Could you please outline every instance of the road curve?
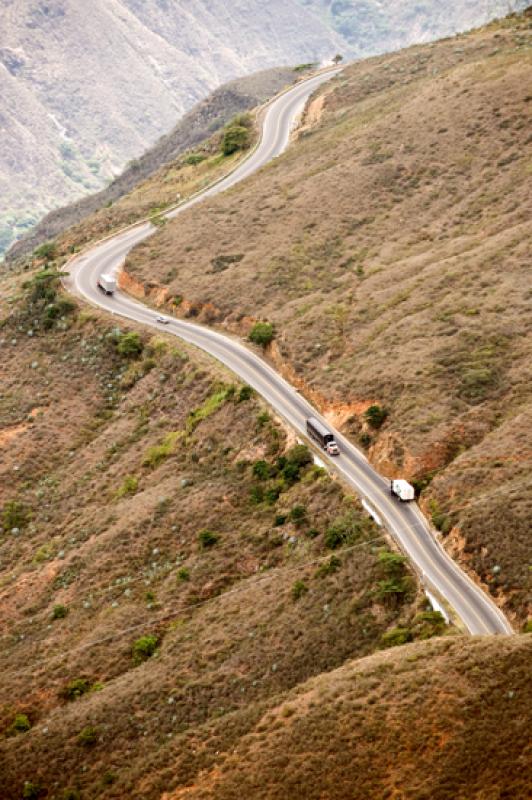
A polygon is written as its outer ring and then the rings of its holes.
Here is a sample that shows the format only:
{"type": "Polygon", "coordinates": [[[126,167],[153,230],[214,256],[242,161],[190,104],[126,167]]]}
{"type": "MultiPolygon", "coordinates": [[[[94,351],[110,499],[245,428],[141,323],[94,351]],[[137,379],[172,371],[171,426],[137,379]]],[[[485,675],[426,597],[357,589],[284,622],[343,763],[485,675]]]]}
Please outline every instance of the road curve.
{"type": "MultiPolygon", "coordinates": [[[[340,474],[375,513],[414,564],[427,590],[445,601],[454,611],[470,634],[511,634],[512,628],[502,613],[488,596],[449,557],[438,542],[416,504],[402,504],[390,497],[388,481],[375,471],[361,452],[338,432],[334,431],[341,450],[341,455],[333,459],[322,456],[330,468],[340,474]]],[[[310,415],[321,418],[317,411],[286,381],[261,358],[236,339],[193,323],[171,318],[164,330],[206,351],[223,363],[255,389],[301,436],[306,437],[305,422],[310,415]]],[[[118,272],[131,248],[158,230],[150,223],[145,222],[104,240],[70,262],[67,267],[66,288],[79,297],[117,316],[154,327],[160,327],[156,320],[158,313],[118,291],[113,296],[106,296],[97,289],[97,280],[100,273],[118,272]]],[[[173,218],[205,198],[221,193],[246,178],[279,154],[287,147],[293,122],[314,89],[330,78],[336,71],[318,75],[298,84],[271,102],[263,116],[261,141],[253,153],[228,176],[166,215],[173,218]]]]}

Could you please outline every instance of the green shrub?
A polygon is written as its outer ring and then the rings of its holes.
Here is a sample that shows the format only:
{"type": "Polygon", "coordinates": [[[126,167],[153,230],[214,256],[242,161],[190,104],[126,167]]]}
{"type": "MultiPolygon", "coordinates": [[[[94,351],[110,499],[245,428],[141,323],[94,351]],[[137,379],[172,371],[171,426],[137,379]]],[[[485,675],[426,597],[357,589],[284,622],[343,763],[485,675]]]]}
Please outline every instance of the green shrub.
{"type": "Polygon", "coordinates": [[[257,419],[257,423],[259,427],[264,427],[270,420],[270,416],[268,412],[264,411],[258,414],[257,419]]]}
{"type": "Polygon", "coordinates": [[[296,601],[306,594],[309,590],[307,585],[301,580],[296,580],[292,588],[292,598],[296,601]]]}
{"type": "Polygon", "coordinates": [[[321,577],[326,577],[337,572],[341,565],[341,560],[337,557],[333,555],[327,562],[319,566],[316,572],[316,577],[323,578],[321,577]]]}
{"type": "Polygon", "coordinates": [[[65,700],[72,701],[77,699],[91,691],[91,682],[86,678],[78,678],[71,681],[63,688],[60,694],[65,700]]]}
{"type": "Polygon", "coordinates": [[[274,526],[277,527],[281,526],[285,524],[287,519],[287,515],[281,514],[276,516],[274,520],[274,526]]]}
{"type": "Polygon", "coordinates": [[[281,471],[282,478],[288,486],[292,485],[298,481],[300,477],[300,468],[296,463],[286,462],[281,471]]]}
{"type": "Polygon", "coordinates": [[[34,256],[39,259],[45,260],[47,262],[54,260],[58,256],[57,244],[53,241],[49,241],[44,243],[38,247],[34,251],[34,256]]]}
{"type": "Polygon", "coordinates": [[[144,635],[135,641],[132,647],[132,656],[134,664],[137,666],[146,661],[153,656],[156,651],[159,641],[158,637],[155,635],[144,635]]]}
{"type": "Polygon", "coordinates": [[[246,114],[237,115],[225,128],[222,138],[221,146],[222,152],[226,157],[238,151],[244,150],[249,147],[251,140],[251,128],[252,122],[250,116],[246,114]]]}
{"type": "Polygon", "coordinates": [[[264,501],[269,505],[274,505],[277,501],[280,495],[281,491],[281,487],[277,485],[278,486],[273,486],[266,489],[264,493],[264,501]]]}
{"type": "Polygon", "coordinates": [[[271,466],[267,462],[263,460],[259,460],[254,463],[252,471],[254,476],[261,480],[266,480],[270,478],[272,473],[271,466]]]}
{"type": "Polygon", "coordinates": [[[265,347],[273,340],[275,334],[273,325],[268,322],[257,322],[253,327],[248,337],[250,341],[260,346],[265,347]]]}
{"type": "Polygon", "coordinates": [[[35,783],[30,781],[25,781],[22,792],[22,796],[23,800],[36,800],[42,795],[43,791],[39,783],[35,783]]]}
{"type": "Polygon", "coordinates": [[[19,501],[12,500],[5,503],[2,514],[2,525],[5,530],[10,530],[14,528],[23,529],[28,523],[30,518],[30,514],[27,508],[19,501]]]}
{"type": "Polygon", "coordinates": [[[130,332],[128,333],[120,334],[116,343],[117,352],[123,357],[132,359],[137,358],[140,356],[143,350],[143,344],[139,334],[136,332],[130,332]]]}
{"type": "Polygon", "coordinates": [[[317,62],[307,62],[309,63],[304,63],[300,64],[295,67],[294,68],[294,72],[304,72],[314,68],[317,66],[317,62]]]}
{"type": "Polygon", "coordinates": [[[307,516],[307,510],[305,506],[301,504],[296,505],[290,510],[289,517],[291,521],[298,525],[305,521],[307,516]]]}
{"type": "Polygon", "coordinates": [[[186,165],[195,166],[203,162],[206,158],[205,154],[197,153],[192,153],[185,157],[184,161],[186,165]]]}
{"type": "Polygon", "coordinates": [[[208,396],[200,407],[189,413],[186,421],[185,428],[187,435],[190,435],[201,422],[209,417],[213,414],[228,400],[234,395],[235,387],[232,385],[217,385],[212,393],[208,396]]]}
{"type": "Polygon", "coordinates": [[[56,604],[53,608],[51,618],[52,616],[52,620],[63,619],[68,615],[69,611],[68,607],[62,604],[56,604]]]}
{"type": "Polygon", "coordinates": [[[177,572],[177,579],[182,582],[185,582],[190,580],[190,574],[189,570],[185,567],[181,567],[177,572]]]}
{"type": "Polygon", "coordinates": [[[14,735],[26,732],[30,730],[32,726],[30,721],[27,715],[23,713],[17,713],[9,729],[9,733],[14,735]]]}
{"type": "Polygon", "coordinates": [[[332,549],[336,549],[340,547],[350,545],[357,541],[364,532],[364,523],[361,518],[352,513],[348,513],[335,519],[328,527],[324,537],[324,543],[327,548],[332,549]]]}
{"type": "Polygon", "coordinates": [[[377,597],[389,605],[394,606],[406,599],[412,587],[411,582],[408,578],[403,578],[391,577],[378,582],[376,592],[377,597]]]}
{"type": "Polygon", "coordinates": [[[123,480],[122,484],[116,492],[114,496],[118,499],[123,497],[127,495],[131,495],[135,494],[138,488],[138,479],[136,476],[128,475],[123,480]]]}
{"type": "Polygon", "coordinates": [[[286,457],[287,462],[302,467],[312,463],[313,461],[312,453],[306,445],[302,444],[297,444],[288,450],[286,457]]]}
{"type": "Polygon", "coordinates": [[[448,534],[452,527],[452,520],[448,515],[441,510],[436,500],[431,500],[430,505],[432,522],[435,527],[444,534],[448,534]]]}
{"type": "Polygon", "coordinates": [[[414,631],[416,639],[424,640],[435,636],[442,635],[445,631],[447,627],[446,621],[440,611],[428,610],[417,615],[414,621],[414,631]]]}
{"type": "Polygon", "coordinates": [[[247,401],[253,396],[253,390],[251,386],[246,385],[241,388],[237,398],[239,403],[247,401]]]}
{"type": "Polygon", "coordinates": [[[373,440],[370,434],[366,432],[362,432],[360,435],[359,439],[360,443],[364,449],[368,449],[372,443],[374,441],[373,440]]]}
{"type": "Polygon", "coordinates": [[[98,733],[95,727],[91,726],[87,726],[81,730],[78,735],[78,742],[81,746],[89,748],[95,745],[97,741],[98,737],[98,733]]]}
{"type": "Polygon", "coordinates": [[[68,788],[63,791],[61,796],[61,800],[81,800],[81,794],[77,789],[73,788],[68,788]]]}
{"type": "Polygon", "coordinates": [[[412,641],[412,632],[407,628],[396,627],[383,634],[381,638],[381,646],[385,648],[402,645],[412,641]]]}
{"type": "Polygon", "coordinates": [[[198,535],[198,540],[200,545],[203,549],[207,549],[212,547],[218,543],[219,539],[219,535],[208,529],[203,529],[198,535]]]}
{"type": "Polygon", "coordinates": [[[387,417],[389,412],[384,408],[376,404],[369,407],[364,413],[364,417],[370,426],[375,429],[379,429],[383,424],[387,417]]]}
{"type": "Polygon", "coordinates": [[[397,553],[385,550],[380,550],[378,556],[378,561],[380,569],[386,576],[393,577],[403,576],[405,572],[406,557],[397,553]]]}
{"type": "Polygon", "coordinates": [[[171,432],[165,436],[161,444],[152,446],[145,452],[142,463],[144,467],[155,468],[175,452],[177,443],[182,434],[179,432],[171,432]]]}

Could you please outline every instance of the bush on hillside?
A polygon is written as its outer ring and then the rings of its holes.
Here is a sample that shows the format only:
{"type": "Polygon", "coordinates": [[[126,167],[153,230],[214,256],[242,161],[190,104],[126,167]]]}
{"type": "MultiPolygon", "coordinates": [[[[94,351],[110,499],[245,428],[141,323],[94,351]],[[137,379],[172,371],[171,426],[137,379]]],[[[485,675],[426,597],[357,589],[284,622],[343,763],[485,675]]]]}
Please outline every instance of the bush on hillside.
{"type": "Polygon", "coordinates": [[[365,528],[364,521],[359,517],[352,513],[348,513],[336,518],[329,526],[325,534],[324,541],[325,546],[330,549],[339,549],[337,548],[351,545],[358,540],[364,532],[365,528]]]}
{"type": "Polygon", "coordinates": [[[369,425],[374,429],[378,429],[382,426],[388,415],[387,409],[376,404],[373,404],[365,411],[364,416],[369,425]]]}
{"type": "Polygon", "coordinates": [[[265,347],[270,344],[274,337],[274,328],[272,324],[268,322],[257,322],[252,329],[248,337],[250,341],[260,346],[265,347]]]}
{"type": "Polygon", "coordinates": [[[82,746],[88,748],[93,746],[96,744],[98,736],[97,730],[92,726],[87,726],[82,729],[78,735],[78,743],[82,746]]]}
{"type": "Polygon", "coordinates": [[[207,529],[205,529],[198,534],[198,538],[200,545],[203,549],[207,549],[212,547],[218,543],[219,539],[219,535],[207,529]]]}
{"type": "Polygon", "coordinates": [[[60,694],[62,698],[71,701],[78,699],[91,690],[91,682],[86,678],[78,678],[71,681],[63,688],[60,694]]]}
{"type": "Polygon", "coordinates": [[[305,595],[309,590],[307,585],[301,580],[296,580],[292,588],[292,598],[296,601],[305,595]]]}
{"type": "Polygon", "coordinates": [[[396,627],[383,634],[381,638],[381,646],[385,648],[403,645],[411,641],[413,637],[411,631],[407,628],[396,627]]]}
{"type": "Polygon", "coordinates": [[[235,124],[231,124],[225,128],[222,140],[222,151],[225,157],[234,154],[235,152],[244,150],[249,147],[251,138],[249,129],[241,125],[235,124]]]}
{"type": "Polygon", "coordinates": [[[9,734],[15,735],[26,732],[30,730],[32,726],[30,721],[27,715],[23,713],[17,713],[9,729],[9,734]]]}
{"type": "Polygon", "coordinates": [[[62,604],[56,604],[53,608],[51,616],[52,620],[63,619],[68,615],[69,611],[68,607],[62,604]]]}
{"type": "Polygon", "coordinates": [[[25,781],[22,791],[22,796],[23,800],[36,800],[43,795],[43,790],[39,783],[30,781],[25,781]]]}
{"type": "Polygon", "coordinates": [[[30,517],[29,511],[27,509],[21,502],[13,500],[5,503],[2,514],[2,525],[5,530],[19,529],[23,528],[28,524],[30,517]]]}
{"type": "Polygon", "coordinates": [[[135,641],[132,647],[132,655],[134,664],[137,666],[146,661],[153,656],[156,651],[159,641],[158,637],[155,635],[144,635],[135,641]]]}
{"type": "Polygon", "coordinates": [[[122,356],[126,358],[138,358],[141,354],[143,350],[143,345],[140,336],[137,332],[130,332],[119,335],[116,344],[117,352],[122,356]]]}
{"type": "Polygon", "coordinates": [[[34,256],[38,259],[44,260],[47,262],[52,261],[58,256],[58,251],[56,242],[52,241],[47,241],[34,250],[34,256]]]}

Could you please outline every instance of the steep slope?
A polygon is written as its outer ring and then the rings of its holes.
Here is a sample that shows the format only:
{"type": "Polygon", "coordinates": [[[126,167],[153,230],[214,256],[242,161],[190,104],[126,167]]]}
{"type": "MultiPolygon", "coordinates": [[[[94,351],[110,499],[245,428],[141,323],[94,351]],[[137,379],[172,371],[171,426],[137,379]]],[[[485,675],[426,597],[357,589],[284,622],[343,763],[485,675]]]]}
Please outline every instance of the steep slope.
{"type": "Polygon", "coordinates": [[[351,663],[295,689],[276,708],[270,708],[234,751],[226,755],[217,768],[202,775],[189,790],[165,794],[165,800],[236,800],[243,797],[259,800],[283,800],[288,797],[309,800],[367,800],[372,797],[416,800],[497,800],[504,798],[527,800],[532,792],[532,781],[529,768],[532,755],[529,731],[532,696],[528,669],[532,652],[532,636],[520,639],[439,641],[404,648],[351,663]]]}
{"type": "Polygon", "coordinates": [[[7,0],[3,3],[0,42],[0,65],[2,149],[0,157],[0,255],[14,238],[49,210],[105,185],[131,158],[138,156],[161,135],[167,133],[181,116],[216,87],[234,77],[272,66],[319,60],[341,48],[341,39],[316,17],[293,1],[264,3],[257,2],[229,5],[224,1],[187,3],[162,0],[94,0],[90,4],[61,0],[52,4],[39,0],[7,0]]]}
{"type": "MultiPolygon", "coordinates": [[[[289,68],[278,68],[261,72],[229,82],[218,89],[197,105],[167,134],[160,139],[153,147],[131,162],[122,173],[105,188],[78,201],[51,212],[10,248],[7,258],[8,263],[12,263],[31,252],[39,245],[48,240],[54,239],[61,233],[92,214],[110,206],[152,175],[164,165],[172,164],[185,151],[203,142],[214,133],[219,130],[236,115],[255,108],[306,72],[289,68]]],[[[165,201],[160,199],[151,205],[161,207],[165,201]]],[[[175,200],[175,191],[170,199],[175,200]]],[[[142,208],[137,216],[142,216],[142,208]]],[[[158,183],[164,182],[160,177],[158,183]]]]}
{"type": "Polygon", "coordinates": [[[0,440],[0,605],[0,760],[2,764],[2,799],[20,798],[26,780],[43,791],[37,796],[66,798],[69,789],[83,796],[159,798],[163,791],[188,782],[200,768],[212,766],[223,741],[229,748],[260,718],[266,703],[310,677],[386,646],[445,631],[442,618],[430,611],[403,559],[389,552],[385,537],[353,498],[323,472],[248,390],[234,383],[227,372],[191,348],[178,349],[174,339],[130,334],[87,310],[79,311],[59,290],[54,275],[40,273],[22,290],[13,276],[2,286],[0,440]],[[187,742],[205,741],[195,757],[187,742]]]}
{"type": "Polygon", "coordinates": [[[531,220],[527,159],[529,143],[530,15],[511,18],[471,34],[351,66],[311,106],[298,146],[237,189],[187,212],[133,252],[126,266],[130,278],[158,297],[185,297],[182,310],[244,334],[250,330],[240,321],[262,316],[275,324],[278,336],[269,354],[368,450],[370,458],[387,475],[403,473],[427,488],[422,498],[448,545],[521,622],[527,615],[530,551],[528,521],[531,501],[530,472],[530,299],[526,287],[526,252],[531,220]],[[213,277],[212,263],[233,253],[244,256],[213,277]],[[387,409],[388,419],[369,420],[364,411],[374,404],[387,409]]]}

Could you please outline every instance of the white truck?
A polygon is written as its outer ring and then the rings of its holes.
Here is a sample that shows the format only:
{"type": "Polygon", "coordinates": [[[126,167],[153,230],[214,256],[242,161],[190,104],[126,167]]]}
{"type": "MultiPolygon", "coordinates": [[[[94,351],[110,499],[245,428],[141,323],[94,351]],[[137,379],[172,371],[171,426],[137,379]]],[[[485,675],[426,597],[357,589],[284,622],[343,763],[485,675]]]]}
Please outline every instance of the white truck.
{"type": "Polygon", "coordinates": [[[403,502],[413,501],[415,497],[415,492],[414,487],[405,480],[401,479],[394,479],[390,481],[390,489],[391,495],[403,502]]]}
{"type": "Polygon", "coordinates": [[[113,275],[105,274],[101,274],[98,279],[98,288],[103,291],[107,295],[112,295],[116,289],[116,280],[113,275]]]}

